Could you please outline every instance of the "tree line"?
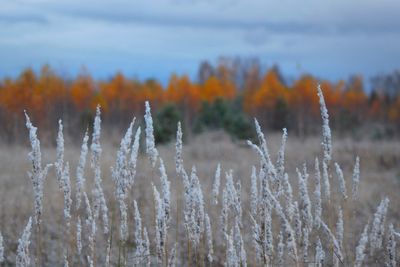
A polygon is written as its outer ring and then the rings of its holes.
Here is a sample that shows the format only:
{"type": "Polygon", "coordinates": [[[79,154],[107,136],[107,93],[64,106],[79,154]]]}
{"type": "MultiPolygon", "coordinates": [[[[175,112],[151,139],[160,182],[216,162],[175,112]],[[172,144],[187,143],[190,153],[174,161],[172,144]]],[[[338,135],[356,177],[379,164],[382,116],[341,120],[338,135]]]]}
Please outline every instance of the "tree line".
{"type": "Polygon", "coordinates": [[[383,133],[394,133],[400,128],[400,74],[396,72],[375,77],[372,82],[372,90],[367,94],[365,87],[365,82],[361,76],[353,76],[348,80],[333,81],[321,80],[309,74],[305,74],[294,80],[287,82],[276,66],[263,69],[257,60],[237,60],[221,59],[215,66],[205,61],[199,65],[198,79],[192,80],[186,75],[172,74],[167,85],[163,86],[159,81],[152,79],[141,81],[118,72],[108,80],[95,80],[88,71],[82,70],[74,79],[67,79],[47,65],[37,72],[30,68],[24,69],[16,78],[3,78],[0,82],[0,107],[1,139],[10,142],[25,136],[23,110],[27,111],[41,130],[43,135],[50,134],[60,117],[68,125],[72,135],[79,133],[90,124],[93,119],[96,106],[101,105],[105,124],[110,130],[114,127],[119,130],[125,126],[133,116],[140,117],[144,111],[144,101],[150,101],[156,116],[156,128],[159,132],[158,140],[169,141],[168,132],[174,133],[174,129],[164,129],[170,125],[176,125],[175,121],[180,120],[189,132],[198,132],[208,128],[223,128],[238,138],[250,138],[252,130],[249,118],[257,117],[267,130],[281,130],[284,126],[301,136],[312,134],[319,129],[319,105],[316,93],[317,84],[321,85],[331,116],[331,126],[339,132],[348,132],[366,125],[379,125],[383,133]]]}

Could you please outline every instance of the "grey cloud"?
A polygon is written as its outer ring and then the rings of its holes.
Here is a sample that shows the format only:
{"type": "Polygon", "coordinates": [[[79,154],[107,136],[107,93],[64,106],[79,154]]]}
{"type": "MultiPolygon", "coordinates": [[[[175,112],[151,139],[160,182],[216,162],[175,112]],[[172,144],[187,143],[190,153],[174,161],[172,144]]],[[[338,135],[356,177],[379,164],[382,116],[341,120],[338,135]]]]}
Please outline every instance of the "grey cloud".
{"type": "Polygon", "coordinates": [[[32,14],[0,14],[0,23],[5,24],[16,24],[21,23],[40,24],[46,24],[49,22],[47,18],[45,16],[32,14]]]}
{"type": "Polygon", "coordinates": [[[367,18],[349,18],[342,21],[324,22],[304,20],[300,21],[280,20],[282,21],[255,18],[251,19],[235,18],[231,16],[227,17],[219,18],[214,14],[209,16],[202,14],[201,15],[193,14],[182,15],[170,14],[168,12],[155,14],[144,13],[133,11],[98,10],[94,9],[89,10],[81,9],[68,9],[63,11],[62,15],[69,17],[87,20],[102,21],[107,23],[126,24],[135,24],[159,27],[180,28],[208,29],[217,30],[241,30],[245,31],[264,30],[270,33],[281,34],[329,35],[344,34],[372,34],[393,33],[400,34],[400,20],[392,16],[386,17],[382,16],[379,21],[371,21],[367,18]]]}

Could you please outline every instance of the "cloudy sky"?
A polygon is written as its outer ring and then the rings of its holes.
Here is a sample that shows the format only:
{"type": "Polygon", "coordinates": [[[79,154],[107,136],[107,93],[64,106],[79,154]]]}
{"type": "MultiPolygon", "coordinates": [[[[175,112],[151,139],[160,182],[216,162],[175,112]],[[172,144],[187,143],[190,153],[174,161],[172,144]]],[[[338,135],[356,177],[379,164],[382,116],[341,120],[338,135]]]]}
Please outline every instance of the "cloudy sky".
{"type": "Polygon", "coordinates": [[[97,77],[108,78],[119,69],[128,75],[142,78],[155,77],[165,82],[171,72],[187,73],[194,77],[201,60],[215,61],[220,56],[258,57],[267,66],[276,63],[281,67],[285,75],[295,76],[306,71],[327,79],[347,78],[350,73],[360,73],[367,77],[400,68],[400,0],[394,0],[208,0],[2,0],[0,7],[0,76],[15,75],[23,68],[29,66],[36,68],[47,62],[59,72],[67,76],[73,76],[84,66],[97,77]]]}

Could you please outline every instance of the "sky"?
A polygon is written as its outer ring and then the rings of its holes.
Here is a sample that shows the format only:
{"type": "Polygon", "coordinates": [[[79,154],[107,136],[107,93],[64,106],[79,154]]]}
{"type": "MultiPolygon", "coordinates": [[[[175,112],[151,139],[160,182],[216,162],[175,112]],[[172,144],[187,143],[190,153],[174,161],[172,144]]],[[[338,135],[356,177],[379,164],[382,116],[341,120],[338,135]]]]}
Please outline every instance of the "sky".
{"type": "Polygon", "coordinates": [[[351,74],[361,74],[366,78],[382,73],[387,73],[400,68],[400,1],[395,0],[197,0],[3,0],[0,6],[0,77],[17,75],[23,68],[30,67],[37,69],[44,64],[49,64],[58,72],[68,77],[74,76],[85,66],[95,77],[107,79],[117,71],[121,71],[128,76],[141,79],[154,78],[166,82],[171,73],[186,74],[196,78],[198,66],[203,59],[214,63],[220,57],[258,58],[266,66],[278,65],[285,76],[297,76],[303,73],[309,73],[330,80],[345,79],[351,74]]]}

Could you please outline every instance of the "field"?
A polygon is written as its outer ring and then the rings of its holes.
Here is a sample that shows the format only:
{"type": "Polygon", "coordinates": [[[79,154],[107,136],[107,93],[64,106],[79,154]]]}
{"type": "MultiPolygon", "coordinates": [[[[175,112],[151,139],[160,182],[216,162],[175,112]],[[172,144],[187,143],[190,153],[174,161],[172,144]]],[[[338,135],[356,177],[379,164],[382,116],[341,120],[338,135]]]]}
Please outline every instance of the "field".
{"type": "Polygon", "coordinates": [[[91,156],[99,155],[98,146],[89,147],[84,176],[88,202],[83,198],[80,207],[76,207],[77,196],[76,191],[77,169],[82,140],[73,140],[66,136],[62,140],[66,149],[57,149],[49,145],[41,146],[42,164],[53,163],[44,181],[41,223],[37,223],[38,212],[35,213],[35,190],[27,173],[32,171],[32,161],[27,157],[32,148],[21,145],[2,145],[0,151],[0,228],[4,242],[4,267],[17,263],[21,266],[31,265],[40,266],[107,266],[157,265],[162,266],[259,266],[371,266],[396,265],[396,245],[400,198],[398,191],[400,187],[400,142],[396,140],[381,141],[357,140],[332,136],[332,160],[327,160],[320,136],[310,136],[300,139],[289,132],[284,155],[284,172],[279,158],[282,135],[278,133],[265,133],[270,160],[260,137],[260,155],[244,141],[233,141],[225,133],[218,131],[210,132],[191,138],[182,146],[183,165],[177,164],[175,142],[152,148],[150,139],[140,141],[137,164],[134,168],[129,159],[136,129],[135,124],[124,149],[117,155],[124,133],[100,137],[101,157],[91,167],[91,156]],[[360,157],[360,181],[357,198],[353,193],[355,156],[360,157]],[[212,193],[218,163],[221,167],[221,184],[218,191],[216,204],[212,193]],[[328,201],[324,189],[323,161],[329,164],[327,169],[331,195],[328,201]],[[33,220],[26,244],[21,236],[30,216],[33,220]],[[345,182],[346,198],[342,193],[340,174],[335,168],[334,162],[339,163],[345,182]],[[362,247],[360,239],[366,225],[367,240],[362,247]],[[319,160],[321,173],[317,175],[314,166],[316,156],[319,160]],[[153,168],[148,155],[159,153],[153,168]],[[136,171],[133,185],[128,180],[132,177],[123,172],[136,171]],[[104,211],[99,186],[103,192],[108,211],[104,211]],[[163,175],[160,158],[164,161],[167,177],[163,175]],[[287,187],[289,183],[293,187],[292,197],[287,187]],[[135,213],[135,199],[141,219],[135,213]],[[108,219],[108,229],[104,229],[104,221],[108,219]],[[253,165],[257,171],[251,179],[253,165]],[[318,204],[323,208],[318,216],[318,204]],[[77,228],[78,216],[82,223],[77,228]],[[147,229],[149,244],[145,241],[147,229]],[[319,204],[315,197],[319,191],[319,204]],[[284,173],[289,175],[287,184],[284,173]],[[189,177],[185,185],[186,172],[189,177]],[[124,225],[124,211],[127,217],[124,225]],[[386,197],[390,200],[387,208],[386,197]],[[212,228],[208,232],[208,222],[212,228]],[[380,212],[376,212],[380,203],[380,212]]]}

